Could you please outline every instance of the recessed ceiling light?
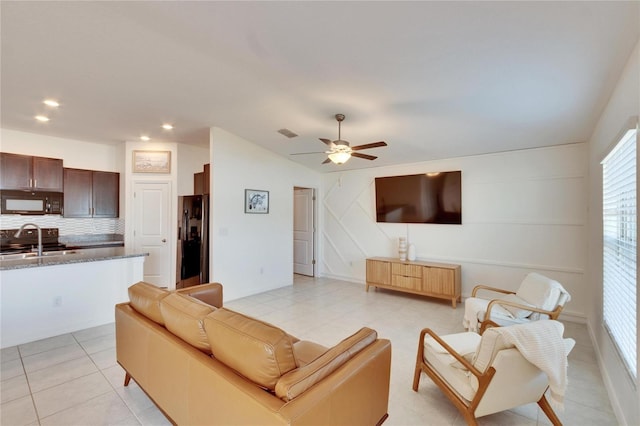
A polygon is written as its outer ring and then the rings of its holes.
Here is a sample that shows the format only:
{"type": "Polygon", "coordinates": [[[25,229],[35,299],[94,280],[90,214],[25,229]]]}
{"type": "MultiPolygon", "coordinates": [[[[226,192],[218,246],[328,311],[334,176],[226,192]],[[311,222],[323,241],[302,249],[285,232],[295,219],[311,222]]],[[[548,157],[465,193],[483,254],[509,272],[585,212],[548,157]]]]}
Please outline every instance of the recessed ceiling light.
{"type": "Polygon", "coordinates": [[[40,115],[36,116],[35,115],[35,119],[42,122],[46,122],[50,120],[48,117],[40,115]]]}
{"type": "Polygon", "coordinates": [[[46,105],[52,107],[59,107],[60,104],[56,101],[52,99],[46,99],[42,102],[46,105]]]}
{"type": "Polygon", "coordinates": [[[148,136],[144,135],[139,138],[144,141],[149,141],[151,138],[148,136]]]}
{"type": "Polygon", "coordinates": [[[162,128],[166,130],[171,130],[173,129],[173,125],[167,123],[162,125],[162,128]]]}

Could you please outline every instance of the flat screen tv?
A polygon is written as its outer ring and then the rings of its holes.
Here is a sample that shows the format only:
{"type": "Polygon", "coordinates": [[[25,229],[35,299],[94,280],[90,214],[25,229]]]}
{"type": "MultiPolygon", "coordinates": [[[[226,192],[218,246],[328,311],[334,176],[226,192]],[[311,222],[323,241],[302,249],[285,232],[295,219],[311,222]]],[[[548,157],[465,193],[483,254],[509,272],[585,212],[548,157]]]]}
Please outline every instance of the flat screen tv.
{"type": "Polygon", "coordinates": [[[376,222],[397,223],[424,223],[447,224],[462,224],[461,191],[461,171],[448,171],[411,175],[384,177],[375,178],[376,204],[376,222]]]}

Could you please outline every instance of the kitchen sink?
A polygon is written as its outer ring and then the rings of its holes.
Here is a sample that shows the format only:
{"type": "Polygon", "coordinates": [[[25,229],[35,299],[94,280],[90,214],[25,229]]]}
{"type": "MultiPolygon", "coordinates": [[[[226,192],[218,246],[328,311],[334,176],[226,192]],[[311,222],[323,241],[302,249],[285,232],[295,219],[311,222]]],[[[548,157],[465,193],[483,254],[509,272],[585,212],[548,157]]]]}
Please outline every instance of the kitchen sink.
{"type": "MultiPolygon", "coordinates": [[[[27,253],[21,253],[0,255],[0,261],[11,260],[22,260],[27,259],[40,258],[37,253],[33,252],[27,253]]],[[[44,258],[74,254],[78,252],[74,250],[62,250],[60,251],[52,251],[44,252],[41,257],[44,258]]]]}

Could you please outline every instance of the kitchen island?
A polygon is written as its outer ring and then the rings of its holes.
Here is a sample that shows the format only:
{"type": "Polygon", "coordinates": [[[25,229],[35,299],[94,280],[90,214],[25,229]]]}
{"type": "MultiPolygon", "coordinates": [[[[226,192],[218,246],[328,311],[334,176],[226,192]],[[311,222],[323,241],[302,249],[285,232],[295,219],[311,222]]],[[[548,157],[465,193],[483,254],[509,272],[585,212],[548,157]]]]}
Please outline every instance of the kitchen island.
{"type": "Polygon", "coordinates": [[[103,261],[136,257],[147,256],[149,253],[142,253],[133,252],[122,247],[111,247],[107,248],[81,249],[67,250],[45,254],[39,257],[35,256],[22,259],[17,259],[3,260],[3,257],[10,257],[16,255],[0,256],[0,271],[29,268],[58,265],[79,263],[103,261]]]}
{"type": "Polygon", "coordinates": [[[136,253],[123,247],[76,250],[69,254],[13,260],[0,260],[0,302],[1,322],[0,347],[7,347],[113,322],[115,304],[128,300],[127,290],[130,285],[143,280],[143,266],[146,253],[136,253]]]}

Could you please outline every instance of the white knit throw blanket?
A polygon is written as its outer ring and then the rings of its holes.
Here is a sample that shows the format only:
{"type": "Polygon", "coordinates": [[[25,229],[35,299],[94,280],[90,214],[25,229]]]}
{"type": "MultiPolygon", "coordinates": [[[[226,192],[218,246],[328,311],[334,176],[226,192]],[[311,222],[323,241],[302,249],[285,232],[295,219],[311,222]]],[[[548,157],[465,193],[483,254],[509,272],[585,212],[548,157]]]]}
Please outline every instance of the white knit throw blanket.
{"type": "Polygon", "coordinates": [[[465,310],[463,318],[463,327],[469,331],[478,332],[478,312],[485,312],[489,301],[487,300],[476,298],[467,298],[464,305],[465,310]]]}
{"type": "Polygon", "coordinates": [[[542,320],[529,323],[491,329],[502,334],[505,343],[513,344],[527,360],[548,375],[550,394],[549,402],[555,408],[562,410],[564,406],[564,396],[567,384],[567,354],[563,340],[564,325],[556,320],[542,320]]]}

